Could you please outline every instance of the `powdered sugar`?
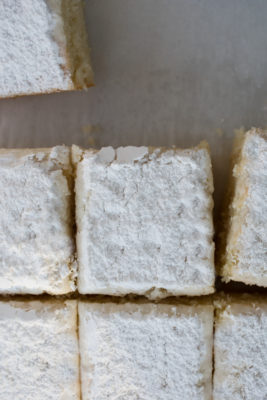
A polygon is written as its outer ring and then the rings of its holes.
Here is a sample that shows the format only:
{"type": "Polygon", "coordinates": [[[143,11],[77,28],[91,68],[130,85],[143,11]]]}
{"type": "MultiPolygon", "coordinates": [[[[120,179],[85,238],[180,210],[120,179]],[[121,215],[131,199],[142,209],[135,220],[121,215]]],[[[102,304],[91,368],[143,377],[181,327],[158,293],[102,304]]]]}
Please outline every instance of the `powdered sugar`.
{"type": "Polygon", "coordinates": [[[85,28],[83,24],[80,0],[0,0],[0,97],[48,92],[86,87],[92,78],[92,74],[86,40],[85,28]],[[71,21],[66,20],[64,12],[69,7],[71,21]],[[68,36],[67,31],[70,30],[72,37],[68,36]],[[74,62],[75,70],[71,67],[74,62]]]}
{"type": "Polygon", "coordinates": [[[212,193],[213,189],[211,167],[209,155],[205,148],[188,150],[168,149],[170,150],[127,147],[114,150],[109,147],[98,152],[73,150],[74,158],[82,158],[77,167],[76,194],[77,240],[79,263],[79,292],[84,293],[99,293],[119,295],[130,293],[144,294],[154,297],[161,297],[170,294],[201,294],[213,292],[214,276],[213,256],[212,193]]]}
{"type": "Polygon", "coordinates": [[[261,131],[254,129],[247,133],[243,145],[240,161],[234,168],[234,174],[236,181],[236,193],[232,203],[233,213],[227,248],[227,262],[223,271],[226,281],[231,279],[251,284],[256,284],[262,286],[267,286],[267,177],[267,135],[261,131]]]}
{"type": "Polygon", "coordinates": [[[228,304],[222,311],[218,311],[218,318],[216,323],[215,340],[215,355],[214,400],[244,400],[242,399],[265,400],[267,396],[267,308],[266,304],[254,302],[249,299],[246,304],[236,302],[228,304]]]}
{"type": "Polygon", "coordinates": [[[213,306],[183,306],[143,304],[101,304],[79,303],[82,390],[83,400],[90,400],[123,399],[132,400],[140,399],[144,400],[159,399],[170,400],[177,399],[211,400],[212,348],[213,306]]]}
{"type": "Polygon", "coordinates": [[[79,366],[78,343],[76,330],[77,314],[77,305],[75,301],[57,302],[52,300],[48,302],[31,301],[7,302],[0,302],[0,382],[0,399],[7,400],[43,400],[52,399],[76,400],[80,399],[79,376],[79,366]]]}
{"type": "Polygon", "coordinates": [[[71,194],[66,175],[70,174],[69,148],[61,146],[52,149],[18,150],[0,150],[0,206],[2,211],[0,215],[0,293],[31,293],[35,294],[46,292],[53,294],[67,293],[74,290],[75,266],[73,262],[74,245],[71,216],[71,194]]]}

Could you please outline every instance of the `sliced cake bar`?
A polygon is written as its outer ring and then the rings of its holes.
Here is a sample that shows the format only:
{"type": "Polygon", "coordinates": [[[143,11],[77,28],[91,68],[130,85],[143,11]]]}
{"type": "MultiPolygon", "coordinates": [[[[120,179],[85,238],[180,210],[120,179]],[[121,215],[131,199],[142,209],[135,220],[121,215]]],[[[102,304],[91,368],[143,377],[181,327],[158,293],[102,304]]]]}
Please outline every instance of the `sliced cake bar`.
{"type": "Polygon", "coordinates": [[[264,298],[249,296],[236,296],[233,298],[227,298],[218,302],[216,311],[215,326],[214,350],[215,358],[214,389],[213,400],[239,400],[243,399],[264,400],[267,398],[267,302],[264,298]]]}
{"type": "Polygon", "coordinates": [[[230,203],[225,221],[224,244],[220,250],[221,254],[221,269],[220,273],[225,281],[239,281],[248,284],[254,284],[267,287],[267,173],[267,133],[259,129],[254,129],[241,136],[237,143],[235,150],[234,157],[233,179],[231,188],[230,203]]]}
{"type": "Polygon", "coordinates": [[[83,400],[110,400],[121,399],[134,400],[138,399],[147,400],[155,399],[174,400],[192,399],[197,400],[211,400],[212,392],[211,380],[212,374],[212,362],[213,306],[208,304],[199,305],[193,304],[135,304],[95,303],[79,302],[79,329],[81,360],[81,371],[82,393],[83,400]]]}
{"type": "Polygon", "coordinates": [[[26,301],[20,301],[0,301],[0,308],[0,389],[0,400],[7,400],[57,400],[61,399],[68,400],[80,400],[79,359],[77,333],[77,301],[26,301]]]}
{"type": "Polygon", "coordinates": [[[0,0],[0,97],[9,97],[27,94],[38,94],[59,91],[81,89],[92,85],[93,81],[82,4],[82,0],[0,0]]]}
{"type": "Polygon", "coordinates": [[[114,149],[110,146],[99,151],[91,150],[82,150],[74,146],[72,154],[76,167],[76,196],[77,242],[79,265],[78,285],[80,293],[117,295],[121,296],[131,293],[153,297],[162,297],[170,295],[199,295],[214,292],[213,229],[212,214],[213,202],[212,198],[213,184],[210,156],[207,148],[205,144],[189,150],[139,147],[129,147],[114,149]]]}
{"type": "Polygon", "coordinates": [[[45,292],[52,294],[63,294],[75,290],[76,265],[74,261],[74,249],[72,208],[72,173],[69,148],[62,146],[49,149],[0,150],[0,294],[39,294],[45,292]]]}

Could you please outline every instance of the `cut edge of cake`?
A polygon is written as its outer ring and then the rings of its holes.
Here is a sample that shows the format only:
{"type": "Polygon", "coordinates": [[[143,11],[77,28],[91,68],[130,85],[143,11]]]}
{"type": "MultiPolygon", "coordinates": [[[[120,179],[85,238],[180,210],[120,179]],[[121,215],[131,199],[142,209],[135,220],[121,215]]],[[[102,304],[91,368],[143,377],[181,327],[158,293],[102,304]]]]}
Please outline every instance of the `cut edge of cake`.
{"type": "Polygon", "coordinates": [[[246,159],[243,154],[244,144],[253,136],[258,136],[267,141],[267,132],[259,128],[253,128],[245,133],[243,129],[236,132],[231,162],[231,168],[229,182],[222,214],[221,228],[218,237],[217,264],[216,268],[223,281],[227,283],[231,281],[235,281],[244,283],[248,285],[255,285],[267,287],[267,278],[258,277],[247,274],[241,271],[239,272],[237,267],[239,263],[238,248],[234,246],[240,235],[244,218],[247,212],[243,207],[245,202],[249,184],[245,170],[246,163],[246,159]]]}
{"type": "MultiPolygon", "coordinates": [[[[64,31],[66,38],[66,57],[71,75],[72,85],[71,89],[79,90],[94,86],[94,80],[90,57],[90,53],[84,15],[84,3],[80,0],[64,0],[61,5],[64,27],[64,31]]],[[[55,6],[58,0],[49,0],[49,2],[55,6]]]]}

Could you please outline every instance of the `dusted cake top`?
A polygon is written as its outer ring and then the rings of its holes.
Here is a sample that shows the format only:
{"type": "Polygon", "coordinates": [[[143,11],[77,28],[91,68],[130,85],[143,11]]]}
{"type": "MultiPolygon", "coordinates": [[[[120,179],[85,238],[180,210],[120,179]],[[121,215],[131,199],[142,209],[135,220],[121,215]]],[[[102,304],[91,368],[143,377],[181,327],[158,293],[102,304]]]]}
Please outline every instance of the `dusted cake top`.
{"type": "Polygon", "coordinates": [[[211,400],[212,356],[213,306],[209,305],[178,305],[132,304],[128,303],[119,305],[110,303],[100,304],[93,304],[82,302],[79,306],[81,365],[82,396],[84,400],[91,400],[122,399],[133,400],[137,399],[148,400],[154,399],[175,400],[193,399],[198,400],[211,400]]]}
{"type": "Polygon", "coordinates": [[[267,342],[266,338],[267,326],[267,305],[266,300],[262,302],[255,298],[248,298],[245,302],[241,296],[233,301],[229,301],[217,310],[217,316],[214,342],[215,360],[214,389],[213,396],[214,400],[221,400],[230,399],[234,400],[249,399],[262,400],[267,398],[267,342]]]}
{"type": "Polygon", "coordinates": [[[262,286],[267,286],[267,176],[267,133],[257,129],[253,129],[247,133],[243,139],[237,161],[233,171],[235,186],[235,191],[232,204],[230,205],[231,217],[229,223],[229,230],[225,258],[225,263],[222,273],[226,280],[235,280],[250,284],[256,284],[262,286]]]}
{"type": "Polygon", "coordinates": [[[95,293],[121,295],[130,293],[143,294],[152,297],[163,297],[167,295],[190,295],[212,293],[214,284],[213,243],[212,200],[213,184],[210,157],[206,147],[201,147],[187,150],[138,147],[129,147],[115,149],[110,147],[95,151],[83,151],[74,146],[73,157],[77,165],[76,197],[77,242],[79,265],[79,292],[84,293],[95,293]]]}
{"type": "Polygon", "coordinates": [[[46,302],[34,301],[20,301],[0,302],[0,382],[1,391],[0,398],[7,400],[45,400],[49,399],[54,400],[80,400],[79,375],[79,363],[78,344],[76,328],[77,318],[77,303],[73,301],[60,302],[51,300],[46,302]]]}
{"type": "Polygon", "coordinates": [[[76,274],[76,267],[73,259],[74,251],[74,242],[72,229],[71,202],[71,189],[69,180],[71,176],[71,170],[69,149],[63,146],[59,146],[51,149],[17,150],[0,150],[0,207],[2,211],[0,215],[0,293],[26,293],[37,294],[45,292],[52,294],[61,294],[70,292],[75,289],[74,281],[76,274]]]}
{"type": "Polygon", "coordinates": [[[81,0],[1,0],[0,5],[0,97],[6,97],[27,94],[41,93],[87,87],[92,84],[92,75],[86,33],[84,24],[81,0]]]}

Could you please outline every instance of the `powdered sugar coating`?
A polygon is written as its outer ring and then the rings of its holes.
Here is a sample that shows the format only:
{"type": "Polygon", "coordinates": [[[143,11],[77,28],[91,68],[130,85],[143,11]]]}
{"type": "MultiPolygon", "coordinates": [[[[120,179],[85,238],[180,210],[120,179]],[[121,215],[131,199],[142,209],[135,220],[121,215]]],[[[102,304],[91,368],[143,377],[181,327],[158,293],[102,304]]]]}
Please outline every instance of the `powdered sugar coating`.
{"type": "Polygon", "coordinates": [[[8,302],[0,302],[0,382],[0,400],[43,400],[52,399],[76,400],[80,399],[79,376],[79,366],[78,343],[76,330],[77,314],[77,305],[75,301],[57,302],[52,301],[43,303],[37,301],[29,302],[8,302]]]}
{"type": "Polygon", "coordinates": [[[216,323],[215,338],[215,362],[214,391],[213,396],[214,400],[241,400],[245,399],[262,400],[266,400],[267,394],[267,304],[259,304],[248,301],[246,305],[236,303],[230,304],[224,309],[218,312],[218,318],[216,323]]]}
{"type": "Polygon", "coordinates": [[[74,290],[75,266],[73,262],[74,244],[72,233],[71,206],[71,189],[68,181],[71,171],[69,149],[63,146],[59,146],[51,149],[19,150],[0,150],[0,206],[1,210],[0,217],[0,293],[26,293],[38,294],[44,292],[55,294],[67,293],[74,290]]]}
{"type": "Polygon", "coordinates": [[[63,71],[64,60],[60,55],[59,47],[53,37],[53,26],[56,21],[53,18],[53,14],[49,8],[47,1],[25,0],[9,1],[11,0],[2,0],[0,3],[0,62],[1,66],[0,75],[1,76],[0,93],[2,97],[21,93],[25,94],[46,91],[51,91],[57,89],[67,89],[71,83],[70,76],[63,71]]]}
{"type": "Polygon", "coordinates": [[[155,399],[176,400],[192,399],[197,400],[211,400],[212,347],[213,311],[213,306],[181,306],[146,304],[99,304],[79,303],[81,363],[82,393],[84,400],[113,400],[121,399],[134,400],[138,399],[147,400],[155,399]]]}
{"type": "Polygon", "coordinates": [[[203,294],[213,292],[214,278],[213,251],[212,194],[213,188],[210,158],[206,147],[189,150],[168,149],[155,149],[128,147],[115,150],[110,147],[98,151],[81,151],[74,147],[73,152],[77,165],[76,193],[77,243],[79,263],[79,292],[84,293],[96,293],[122,295],[129,293],[144,294],[151,297],[163,297],[169,294],[178,295],[203,294]]]}
{"type": "Polygon", "coordinates": [[[224,267],[223,274],[227,281],[231,279],[250,284],[256,284],[262,286],[267,286],[267,133],[254,129],[246,134],[243,145],[239,163],[234,167],[234,174],[236,181],[236,193],[232,203],[233,215],[227,247],[226,265],[224,267]]]}
{"type": "MultiPolygon", "coordinates": [[[[12,96],[74,89],[77,85],[73,80],[71,64],[72,56],[69,51],[70,47],[84,46],[83,51],[87,50],[83,44],[85,35],[83,30],[79,28],[80,39],[74,30],[75,37],[69,39],[66,32],[69,28],[63,12],[64,7],[70,7],[72,11],[72,24],[79,14],[75,15],[77,7],[81,5],[81,0],[0,0],[0,97],[12,96]]],[[[84,81],[91,73],[91,69],[88,56],[81,51],[79,55],[80,59],[78,68],[82,67],[86,78],[81,77],[80,86],[87,86],[84,81]]],[[[81,19],[79,26],[83,23],[81,19]]]]}

